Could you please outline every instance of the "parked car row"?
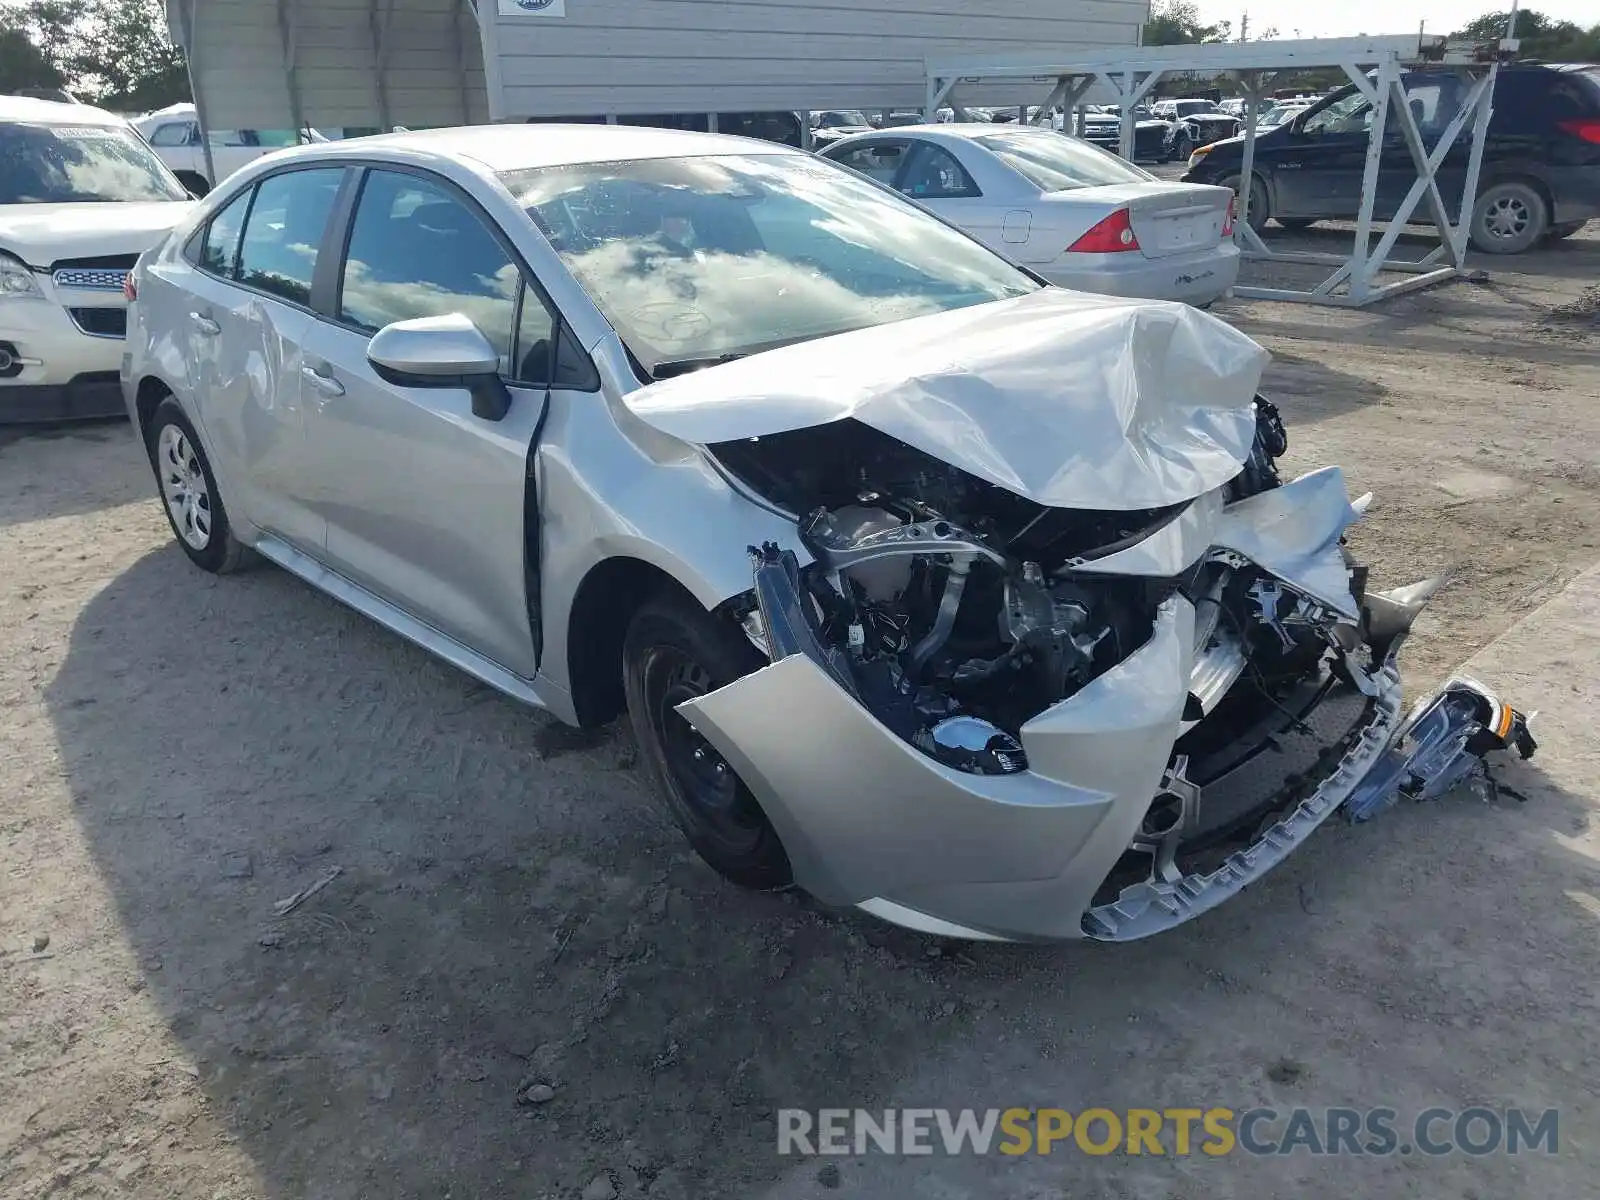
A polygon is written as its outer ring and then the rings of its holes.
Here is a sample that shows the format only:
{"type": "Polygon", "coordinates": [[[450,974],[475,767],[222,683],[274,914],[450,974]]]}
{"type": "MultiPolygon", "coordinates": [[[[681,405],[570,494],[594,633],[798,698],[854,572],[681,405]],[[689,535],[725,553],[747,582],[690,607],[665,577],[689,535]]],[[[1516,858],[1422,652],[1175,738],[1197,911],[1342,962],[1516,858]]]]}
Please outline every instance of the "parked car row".
{"type": "MultiPolygon", "coordinates": [[[[905,139],[888,187],[790,148],[719,135],[649,129],[497,126],[303,146],[241,169],[136,266],[123,392],[178,546],[196,568],[221,575],[260,555],[511,697],[585,727],[626,715],[662,805],[708,865],[746,888],[799,887],[924,933],[985,939],[1126,941],[1166,931],[1236,895],[1269,872],[1343,805],[1377,809],[1411,773],[1396,653],[1433,586],[1373,592],[1342,542],[1361,510],[1335,467],[1281,481],[1286,435],[1275,409],[1255,393],[1267,355],[1237,330],[1194,308],[1063,291],[978,244],[909,199],[963,179],[1044,203],[1083,182],[1074,172],[1137,169],[1046,130],[920,126],[863,136],[905,139]]],[[[1136,207],[1088,232],[1110,254],[1133,239],[1178,251],[1222,218],[1226,191],[1168,186],[1180,207],[1136,207]]],[[[1527,732],[1495,698],[1461,684],[1427,711],[1451,723],[1425,747],[1519,745],[1527,732]]]]}

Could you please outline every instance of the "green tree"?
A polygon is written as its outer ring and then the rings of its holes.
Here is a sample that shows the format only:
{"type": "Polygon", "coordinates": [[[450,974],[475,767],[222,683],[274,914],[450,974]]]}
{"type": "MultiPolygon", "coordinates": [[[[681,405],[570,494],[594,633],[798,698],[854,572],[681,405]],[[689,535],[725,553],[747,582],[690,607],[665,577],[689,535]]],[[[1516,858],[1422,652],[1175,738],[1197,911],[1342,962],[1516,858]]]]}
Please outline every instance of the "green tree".
{"type": "Polygon", "coordinates": [[[1226,21],[1211,25],[1202,24],[1196,3],[1191,0],[1154,0],[1150,12],[1150,19],[1144,27],[1143,42],[1144,46],[1156,46],[1210,43],[1228,41],[1231,37],[1231,23],[1226,21]]]}
{"type": "Polygon", "coordinates": [[[27,31],[18,24],[0,25],[0,94],[13,93],[25,88],[60,88],[66,80],[31,39],[27,31]]]}
{"type": "Polygon", "coordinates": [[[9,27],[21,31],[49,69],[76,91],[104,106],[125,110],[155,109],[190,97],[182,54],[168,38],[165,7],[161,0],[29,0],[14,11],[9,27]]]}
{"type": "MultiPolygon", "coordinates": [[[[1585,29],[1570,21],[1551,19],[1536,10],[1521,10],[1518,15],[1516,32],[1520,43],[1518,57],[1553,62],[1600,62],[1600,25],[1585,29]]],[[[1483,15],[1455,33],[1452,37],[1479,42],[1492,42],[1504,37],[1510,12],[1493,12],[1483,15]]]]}

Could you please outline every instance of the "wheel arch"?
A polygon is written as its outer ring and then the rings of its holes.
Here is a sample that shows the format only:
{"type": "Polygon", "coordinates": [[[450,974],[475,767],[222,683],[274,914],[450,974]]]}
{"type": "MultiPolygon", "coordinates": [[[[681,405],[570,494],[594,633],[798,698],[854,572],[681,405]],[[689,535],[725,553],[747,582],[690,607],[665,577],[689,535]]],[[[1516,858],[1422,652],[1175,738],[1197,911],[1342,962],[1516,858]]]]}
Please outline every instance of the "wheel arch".
{"type": "Polygon", "coordinates": [[[624,555],[604,558],[589,569],[574,593],[563,646],[576,723],[583,727],[600,726],[618,717],[625,709],[622,668],[623,647],[629,624],[644,603],[671,592],[704,609],[704,605],[685,585],[660,566],[640,558],[624,555]]]}
{"type": "Polygon", "coordinates": [[[135,395],[135,410],[141,442],[148,448],[151,422],[162,401],[170,397],[176,398],[176,393],[165,381],[155,376],[147,376],[140,380],[135,395]]]}

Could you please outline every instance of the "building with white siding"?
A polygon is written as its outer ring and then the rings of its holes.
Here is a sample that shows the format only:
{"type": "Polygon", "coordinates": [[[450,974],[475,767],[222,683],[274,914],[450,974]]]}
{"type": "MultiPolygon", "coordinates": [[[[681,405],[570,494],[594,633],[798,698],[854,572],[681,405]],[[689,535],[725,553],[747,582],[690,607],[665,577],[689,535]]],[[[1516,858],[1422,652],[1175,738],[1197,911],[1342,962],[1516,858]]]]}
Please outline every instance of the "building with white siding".
{"type": "MultiPolygon", "coordinates": [[[[399,0],[167,0],[173,36],[186,49],[202,119],[210,128],[411,127],[554,118],[614,119],[848,108],[919,109],[925,104],[928,58],[1046,52],[1068,57],[1136,45],[1149,0],[399,0]]],[[[1038,102],[1042,88],[1026,81],[1004,81],[963,90],[964,103],[998,105],[1038,102]]]]}

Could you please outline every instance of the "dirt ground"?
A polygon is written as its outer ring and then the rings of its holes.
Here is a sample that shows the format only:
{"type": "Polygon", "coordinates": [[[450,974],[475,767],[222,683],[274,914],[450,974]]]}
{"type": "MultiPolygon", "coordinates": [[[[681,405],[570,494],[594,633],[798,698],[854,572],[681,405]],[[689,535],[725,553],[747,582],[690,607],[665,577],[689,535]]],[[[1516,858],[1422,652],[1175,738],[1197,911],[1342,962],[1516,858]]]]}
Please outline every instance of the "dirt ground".
{"type": "MultiPolygon", "coordinates": [[[[738,894],[694,862],[644,792],[624,733],[578,738],[511,704],[273,568],[219,581],[194,571],[173,544],[126,426],[0,434],[0,1193],[7,1197],[650,1197],[1262,1197],[1594,1195],[1597,799],[1520,780],[1529,800],[1402,807],[1369,827],[1330,826],[1259,888],[1171,935],[1122,948],[945,946],[787,897],[738,894]],[[882,1163],[777,1157],[775,1109],[904,1105],[1463,1107],[1476,1103],[1562,1109],[1561,1155],[1430,1159],[1055,1157],[882,1163]],[[336,868],[337,878],[286,917],[273,906],[336,868]],[[544,1104],[518,1103],[530,1081],[554,1090],[544,1104]]],[[[1377,500],[1353,541],[1384,584],[1454,570],[1407,654],[1413,684],[1437,679],[1600,558],[1600,228],[1586,237],[1492,269],[1487,283],[1458,283],[1355,314],[1260,302],[1219,309],[1275,352],[1268,383],[1291,425],[1291,471],[1337,462],[1377,500]]]]}

